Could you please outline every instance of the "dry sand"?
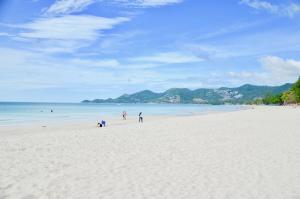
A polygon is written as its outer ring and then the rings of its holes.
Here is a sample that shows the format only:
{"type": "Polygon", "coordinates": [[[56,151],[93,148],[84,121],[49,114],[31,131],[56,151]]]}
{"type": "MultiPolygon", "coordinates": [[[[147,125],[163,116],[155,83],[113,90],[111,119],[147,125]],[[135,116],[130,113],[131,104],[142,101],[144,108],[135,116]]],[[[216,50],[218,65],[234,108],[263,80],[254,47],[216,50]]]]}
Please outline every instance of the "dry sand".
{"type": "Polygon", "coordinates": [[[218,113],[196,116],[146,118],[145,123],[139,125],[136,120],[124,121],[112,121],[110,126],[106,128],[96,128],[93,123],[89,123],[60,126],[49,126],[45,128],[39,126],[13,127],[0,127],[0,198],[24,199],[45,198],[59,198],[66,199],[70,198],[91,199],[101,198],[126,199],[161,199],[251,199],[300,199],[300,108],[286,107],[255,107],[251,109],[227,113],[218,113]]]}

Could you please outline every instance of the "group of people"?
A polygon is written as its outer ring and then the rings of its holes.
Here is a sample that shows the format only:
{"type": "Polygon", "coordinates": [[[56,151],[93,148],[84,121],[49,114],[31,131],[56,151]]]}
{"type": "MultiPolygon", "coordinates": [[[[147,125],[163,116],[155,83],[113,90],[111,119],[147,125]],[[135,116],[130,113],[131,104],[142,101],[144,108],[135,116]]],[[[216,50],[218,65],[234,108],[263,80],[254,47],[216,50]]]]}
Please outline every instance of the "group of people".
{"type": "MultiPolygon", "coordinates": [[[[143,119],[142,112],[140,112],[139,115],[139,123],[143,123],[143,119]]],[[[126,120],[127,118],[127,113],[128,112],[124,111],[122,113],[123,120],[126,120]]]]}
{"type": "MultiPolygon", "coordinates": [[[[102,120],[102,121],[97,123],[97,126],[100,127],[105,127],[106,125],[106,121],[102,120]]],[[[140,118],[138,119],[139,123],[143,123],[143,116],[141,111],[138,116],[140,118]]],[[[122,113],[123,120],[126,120],[127,118],[127,113],[128,112],[124,111],[122,113]]]]}

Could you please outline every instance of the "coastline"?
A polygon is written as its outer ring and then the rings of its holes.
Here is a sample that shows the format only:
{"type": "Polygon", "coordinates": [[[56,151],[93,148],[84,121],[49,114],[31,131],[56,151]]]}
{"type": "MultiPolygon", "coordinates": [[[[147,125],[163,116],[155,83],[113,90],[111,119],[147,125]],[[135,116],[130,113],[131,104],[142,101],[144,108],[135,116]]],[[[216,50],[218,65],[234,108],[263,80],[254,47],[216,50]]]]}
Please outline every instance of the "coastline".
{"type": "Polygon", "coordinates": [[[0,197],[9,198],[140,198],[215,198],[222,199],[228,198],[235,199],[242,198],[300,198],[300,149],[299,144],[300,140],[299,121],[300,107],[278,106],[249,106],[246,110],[213,113],[189,116],[164,116],[146,117],[143,124],[137,123],[136,118],[130,118],[126,121],[112,119],[107,128],[97,128],[94,122],[82,123],[60,126],[50,126],[46,128],[36,127],[21,128],[14,133],[0,133],[0,197]]]}
{"type": "Polygon", "coordinates": [[[16,103],[9,103],[4,105],[0,103],[0,127],[12,127],[10,126],[18,127],[18,126],[26,128],[31,125],[38,126],[36,125],[43,126],[68,125],[73,124],[93,122],[99,120],[115,121],[120,119],[122,111],[126,110],[130,117],[136,117],[141,110],[146,117],[166,116],[167,117],[205,114],[213,112],[224,112],[244,109],[244,106],[238,105],[206,105],[184,104],[109,104],[93,104],[86,105],[71,103],[16,103]],[[49,111],[53,109],[53,113],[49,111]]]}

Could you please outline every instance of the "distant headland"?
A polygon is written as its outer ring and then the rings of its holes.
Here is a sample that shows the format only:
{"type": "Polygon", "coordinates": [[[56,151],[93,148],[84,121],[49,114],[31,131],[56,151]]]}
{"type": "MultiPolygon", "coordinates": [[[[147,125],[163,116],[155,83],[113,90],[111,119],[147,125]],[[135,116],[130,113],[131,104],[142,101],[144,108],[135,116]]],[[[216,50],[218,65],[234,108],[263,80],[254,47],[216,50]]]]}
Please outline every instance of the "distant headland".
{"type": "Polygon", "coordinates": [[[248,104],[262,102],[266,97],[271,96],[277,96],[283,93],[288,91],[292,88],[293,84],[289,83],[279,86],[258,86],[254,85],[246,84],[240,87],[232,88],[223,87],[215,89],[200,88],[195,90],[191,90],[186,88],[173,88],[161,93],[153,92],[149,90],[146,90],[131,94],[125,94],[117,98],[113,99],[112,98],[104,99],[85,100],[81,103],[161,103],[184,104],[248,104]]]}

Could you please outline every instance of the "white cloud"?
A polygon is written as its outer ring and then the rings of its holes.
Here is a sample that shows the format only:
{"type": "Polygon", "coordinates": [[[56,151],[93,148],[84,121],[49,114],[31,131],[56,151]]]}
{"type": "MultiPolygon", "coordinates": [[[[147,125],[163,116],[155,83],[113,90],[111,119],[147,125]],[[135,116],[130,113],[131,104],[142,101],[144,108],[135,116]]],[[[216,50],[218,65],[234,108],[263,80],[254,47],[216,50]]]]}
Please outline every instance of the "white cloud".
{"type": "Polygon", "coordinates": [[[56,58],[44,54],[12,49],[10,48],[0,48],[0,54],[2,55],[0,69],[1,70],[0,77],[0,89],[24,90],[28,89],[59,88],[76,88],[84,85],[91,86],[99,85],[105,81],[108,85],[111,81],[111,79],[117,80],[118,76],[114,77],[112,72],[105,69],[110,68],[114,68],[120,65],[117,59],[90,59],[74,58],[70,59],[60,58],[56,58]]]}
{"type": "Polygon", "coordinates": [[[23,24],[11,25],[5,25],[18,30],[14,35],[3,34],[3,36],[9,36],[14,40],[24,42],[31,43],[31,45],[26,45],[30,50],[43,52],[46,53],[57,53],[61,52],[68,53],[72,53],[76,51],[80,48],[88,46],[104,35],[104,31],[111,29],[120,24],[131,19],[123,17],[109,18],[86,15],[67,15],[59,17],[49,17],[39,18],[31,22],[23,24]]]}
{"type": "Polygon", "coordinates": [[[243,72],[236,71],[232,71],[225,74],[225,79],[227,79],[230,84],[236,85],[240,85],[245,83],[245,82],[253,84],[268,85],[278,85],[286,83],[291,83],[295,82],[300,75],[300,61],[295,60],[291,59],[285,59],[275,56],[265,56],[258,60],[261,65],[261,71],[241,71],[243,72]]]}
{"type": "Polygon", "coordinates": [[[255,9],[259,9],[266,10],[272,12],[278,12],[278,6],[276,5],[274,5],[266,1],[256,0],[241,0],[240,2],[243,4],[247,5],[255,9]]]}
{"type": "Polygon", "coordinates": [[[47,54],[66,53],[73,53],[77,51],[78,49],[86,47],[90,45],[90,44],[91,43],[82,41],[74,40],[61,40],[45,39],[41,40],[38,42],[36,42],[36,43],[29,39],[26,39],[30,41],[24,41],[27,42],[32,42],[32,45],[33,46],[28,47],[28,50],[47,54]]]}
{"type": "Polygon", "coordinates": [[[83,10],[94,3],[99,2],[104,2],[130,6],[143,8],[165,6],[165,5],[181,3],[184,0],[56,0],[56,2],[49,7],[44,14],[49,15],[62,15],[74,13],[83,11],[83,10]]]}
{"type": "Polygon", "coordinates": [[[204,57],[207,59],[224,58],[228,58],[232,57],[237,56],[237,53],[220,46],[206,45],[199,44],[195,43],[183,43],[185,44],[181,44],[178,46],[182,48],[186,51],[192,52],[192,53],[204,58],[204,57]]]}
{"type": "Polygon", "coordinates": [[[204,59],[200,57],[190,54],[183,53],[177,52],[163,52],[165,53],[161,53],[150,56],[144,56],[140,57],[132,58],[129,60],[136,62],[152,63],[171,64],[188,63],[199,62],[204,61],[204,59]]]}
{"type": "Polygon", "coordinates": [[[85,98],[94,98],[99,97],[104,98],[117,96],[123,94],[118,92],[122,87],[122,92],[127,92],[131,93],[142,89],[148,87],[159,80],[155,80],[160,74],[150,70],[137,68],[129,69],[120,64],[118,60],[110,59],[83,59],[79,57],[70,59],[64,58],[57,58],[44,54],[6,48],[0,48],[1,59],[0,70],[0,90],[8,95],[1,96],[1,100],[5,100],[50,101],[79,101],[85,98]]]}
{"type": "Polygon", "coordinates": [[[32,61],[32,60],[34,56],[33,54],[27,51],[15,50],[16,49],[6,48],[0,48],[1,60],[0,68],[2,75],[4,71],[4,69],[13,69],[18,66],[22,66],[25,62],[29,63],[28,62],[32,61]]]}
{"type": "Polygon", "coordinates": [[[61,66],[65,66],[67,68],[71,68],[75,67],[85,69],[87,70],[99,68],[112,68],[120,66],[119,60],[113,59],[102,59],[80,58],[82,57],[65,59],[63,58],[56,58],[50,55],[32,52],[23,50],[19,50],[8,48],[0,48],[0,53],[2,56],[0,70],[10,70],[19,71],[15,69],[29,68],[27,67],[41,68],[46,65],[49,65],[55,67],[61,68],[61,66]]]}
{"type": "Polygon", "coordinates": [[[49,7],[46,11],[46,15],[53,15],[68,14],[82,11],[83,10],[88,6],[96,2],[96,0],[57,0],[56,2],[49,7]]]}
{"type": "Polygon", "coordinates": [[[139,7],[144,7],[144,8],[148,7],[152,7],[165,6],[165,5],[181,3],[184,0],[117,0],[117,1],[125,3],[128,5],[139,7]]]}
{"type": "Polygon", "coordinates": [[[117,60],[113,59],[96,60],[92,59],[73,59],[71,60],[70,61],[70,65],[88,68],[112,68],[120,66],[120,64],[117,60]]]}
{"type": "MultiPolygon", "coordinates": [[[[31,43],[28,49],[45,53],[58,53],[63,52],[68,53],[72,53],[83,47],[87,47],[97,40],[102,36],[106,36],[103,32],[106,30],[112,29],[116,26],[131,19],[128,17],[119,17],[111,18],[86,15],[70,15],[71,13],[83,11],[90,4],[103,2],[108,3],[117,3],[121,5],[130,4],[138,7],[155,6],[159,6],[181,2],[181,0],[136,0],[132,1],[124,0],[114,0],[110,1],[106,0],[56,0],[49,8],[44,11],[44,16],[30,22],[22,24],[4,25],[13,28],[18,29],[14,35],[10,35],[7,33],[0,33],[0,36],[7,36],[16,41],[31,43]]],[[[110,46],[108,39],[106,39],[111,37],[107,37],[98,45],[106,46],[110,46]]],[[[121,44],[117,43],[118,47],[121,44]]]]}
{"type": "Polygon", "coordinates": [[[267,1],[257,0],[242,0],[239,2],[257,10],[263,10],[267,11],[271,13],[285,16],[292,17],[300,12],[300,4],[293,3],[289,4],[273,4],[267,1]]]}
{"type": "Polygon", "coordinates": [[[205,33],[201,33],[199,37],[196,38],[202,40],[208,39],[211,39],[217,37],[223,36],[229,34],[235,33],[237,32],[246,30],[250,28],[254,28],[255,27],[263,24],[269,21],[270,20],[259,20],[261,21],[249,22],[239,23],[230,25],[230,24],[227,25],[215,31],[205,33]]]}
{"type": "Polygon", "coordinates": [[[295,80],[300,74],[300,61],[295,60],[291,59],[283,59],[279,57],[273,56],[265,56],[267,57],[263,57],[260,59],[259,60],[265,70],[271,74],[273,78],[278,80],[283,79],[281,80],[286,81],[295,80]]]}
{"type": "Polygon", "coordinates": [[[20,37],[40,39],[47,39],[70,40],[94,40],[100,35],[101,31],[111,29],[115,26],[129,20],[129,18],[119,17],[115,18],[95,17],[97,16],[83,15],[78,16],[72,15],[65,15],[67,16],[48,18],[40,18],[30,23],[23,24],[19,25],[15,25],[12,27],[17,27],[26,30],[20,32],[19,35],[20,37]]]}
{"type": "Polygon", "coordinates": [[[296,14],[300,12],[300,4],[297,4],[293,3],[295,4],[290,4],[290,5],[286,7],[285,11],[286,15],[290,16],[291,17],[292,17],[296,14]]]}
{"type": "Polygon", "coordinates": [[[9,36],[11,35],[5,32],[0,32],[0,36],[9,36]]]}
{"type": "Polygon", "coordinates": [[[115,34],[110,34],[103,37],[104,38],[100,40],[98,44],[98,51],[105,54],[117,53],[128,50],[128,46],[132,46],[130,47],[134,48],[134,46],[141,46],[138,44],[143,43],[143,42],[139,40],[139,36],[143,35],[146,32],[134,30],[132,31],[126,31],[121,33],[115,34]]]}
{"type": "Polygon", "coordinates": [[[173,48],[185,51],[191,52],[202,57],[206,57],[211,60],[215,60],[221,58],[232,58],[239,57],[243,59],[247,57],[251,58],[254,57],[259,57],[267,55],[287,53],[297,53],[300,48],[300,33],[297,29],[293,28],[286,28],[282,29],[276,29],[266,30],[262,32],[250,33],[243,34],[239,35],[234,35],[234,37],[228,37],[217,42],[211,42],[192,40],[189,42],[186,41],[182,42],[178,42],[174,44],[173,48]]]}
{"type": "Polygon", "coordinates": [[[143,64],[139,63],[130,63],[128,64],[122,64],[123,69],[124,68],[133,69],[146,69],[155,68],[161,66],[160,64],[156,63],[141,63],[143,64]]]}

